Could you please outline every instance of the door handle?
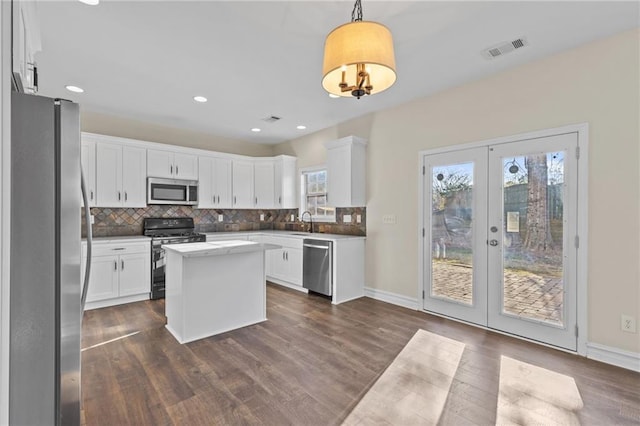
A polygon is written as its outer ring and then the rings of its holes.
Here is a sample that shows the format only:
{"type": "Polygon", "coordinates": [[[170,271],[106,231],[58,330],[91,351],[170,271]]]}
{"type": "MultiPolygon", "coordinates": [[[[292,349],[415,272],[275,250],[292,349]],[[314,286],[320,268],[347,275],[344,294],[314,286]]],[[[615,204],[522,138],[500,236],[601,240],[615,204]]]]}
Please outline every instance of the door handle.
{"type": "Polygon", "coordinates": [[[93,190],[91,190],[90,193],[90,199],[93,200],[93,190]]]}
{"type": "Polygon", "coordinates": [[[281,196],[279,196],[278,200],[278,204],[281,205],[282,204],[281,200],[281,196]]]}
{"type": "Polygon", "coordinates": [[[215,196],[212,196],[212,203],[215,204],[215,196]]]}
{"type": "Polygon", "coordinates": [[[259,198],[255,197],[255,202],[256,206],[258,203],[258,199],[259,198]]]}
{"type": "Polygon", "coordinates": [[[128,196],[126,190],[124,193],[124,201],[126,202],[128,200],[128,196]]]}
{"type": "Polygon", "coordinates": [[[118,201],[121,201],[121,191],[118,191],[118,201]]]}
{"type": "Polygon", "coordinates": [[[121,260],[121,270],[124,270],[124,260],[121,260]]]}
{"type": "Polygon", "coordinates": [[[218,194],[217,198],[217,202],[220,203],[220,197],[218,194]]]}
{"type": "Polygon", "coordinates": [[[492,246],[496,246],[498,245],[498,241],[495,239],[493,239],[489,241],[489,244],[492,246]]]}
{"type": "Polygon", "coordinates": [[[288,252],[286,252],[286,259],[288,262],[288,252]]]}
{"type": "Polygon", "coordinates": [[[234,196],[234,204],[236,204],[237,203],[236,196],[234,196]]]}
{"type": "Polygon", "coordinates": [[[117,265],[117,261],[114,261],[114,269],[116,272],[118,267],[117,265]]]}
{"type": "Polygon", "coordinates": [[[179,170],[177,165],[175,166],[176,170],[176,175],[180,174],[179,173],[179,170]]]}
{"type": "Polygon", "coordinates": [[[282,255],[283,260],[285,260],[285,253],[283,250],[282,255]]]}
{"type": "Polygon", "coordinates": [[[173,175],[173,165],[170,165],[170,174],[173,175]]]}

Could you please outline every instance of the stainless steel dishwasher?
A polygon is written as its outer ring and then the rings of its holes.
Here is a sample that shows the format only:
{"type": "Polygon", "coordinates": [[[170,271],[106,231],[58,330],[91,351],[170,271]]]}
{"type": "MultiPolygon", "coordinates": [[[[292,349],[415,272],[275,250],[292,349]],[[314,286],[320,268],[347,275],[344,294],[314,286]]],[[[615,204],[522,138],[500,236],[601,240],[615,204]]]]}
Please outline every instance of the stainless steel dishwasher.
{"type": "Polygon", "coordinates": [[[311,291],[332,297],[332,242],[328,241],[311,239],[303,239],[303,287],[311,291]]]}

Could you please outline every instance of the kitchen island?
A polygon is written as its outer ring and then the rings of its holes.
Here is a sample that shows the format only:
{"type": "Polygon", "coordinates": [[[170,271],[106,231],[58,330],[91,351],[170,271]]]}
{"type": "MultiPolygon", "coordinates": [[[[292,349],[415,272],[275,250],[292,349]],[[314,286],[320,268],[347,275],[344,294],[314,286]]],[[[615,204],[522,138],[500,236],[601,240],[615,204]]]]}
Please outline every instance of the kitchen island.
{"type": "Polygon", "coordinates": [[[167,319],[166,327],[180,343],[186,343],[267,320],[266,319],[266,298],[265,251],[280,248],[279,246],[248,241],[232,240],[226,241],[165,245],[166,261],[166,293],[165,308],[167,319]]]}

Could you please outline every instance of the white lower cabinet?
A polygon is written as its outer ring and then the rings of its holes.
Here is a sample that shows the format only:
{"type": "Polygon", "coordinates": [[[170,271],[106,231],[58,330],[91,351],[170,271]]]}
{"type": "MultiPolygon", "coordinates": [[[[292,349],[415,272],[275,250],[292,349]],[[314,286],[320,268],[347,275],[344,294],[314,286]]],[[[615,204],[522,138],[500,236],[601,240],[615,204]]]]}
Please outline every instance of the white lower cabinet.
{"type": "Polygon", "coordinates": [[[302,291],[306,291],[302,286],[303,263],[302,252],[302,240],[297,238],[289,238],[264,236],[261,242],[272,244],[281,245],[281,249],[267,251],[266,275],[269,280],[282,285],[302,291]]]}
{"type": "MultiPolygon", "coordinates": [[[[92,248],[92,261],[85,310],[115,305],[148,299],[150,291],[150,255],[150,241],[141,240],[133,242],[102,241],[94,240],[92,248]]],[[[84,266],[86,262],[86,242],[82,244],[82,278],[84,281],[84,266]]]]}

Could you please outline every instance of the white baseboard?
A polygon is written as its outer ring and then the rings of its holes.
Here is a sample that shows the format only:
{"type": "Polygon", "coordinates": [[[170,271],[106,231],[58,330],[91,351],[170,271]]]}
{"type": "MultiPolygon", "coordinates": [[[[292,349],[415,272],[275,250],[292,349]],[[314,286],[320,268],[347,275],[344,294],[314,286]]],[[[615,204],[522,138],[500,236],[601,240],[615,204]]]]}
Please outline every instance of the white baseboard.
{"type": "Polygon", "coordinates": [[[365,287],[364,292],[365,297],[368,297],[385,302],[403,307],[414,310],[418,310],[419,308],[418,300],[417,299],[398,294],[376,289],[365,287]]]}
{"type": "Polygon", "coordinates": [[[631,370],[636,372],[640,372],[640,353],[627,351],[604,345],[589,342],[587,345],[587,358],[595,360],[620,367],[631,370]]]}

